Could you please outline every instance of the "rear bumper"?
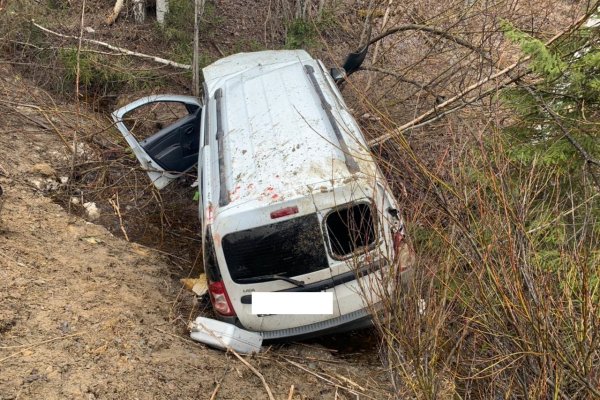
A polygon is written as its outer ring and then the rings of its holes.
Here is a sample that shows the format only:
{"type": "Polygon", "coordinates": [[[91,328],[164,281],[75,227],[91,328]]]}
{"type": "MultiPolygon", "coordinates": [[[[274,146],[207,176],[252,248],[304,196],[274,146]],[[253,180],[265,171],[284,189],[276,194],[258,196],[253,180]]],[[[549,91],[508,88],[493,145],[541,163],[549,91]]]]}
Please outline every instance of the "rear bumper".
{"type": "MultiPolygon", "coordinates": [[[[257,332],[262,335],[263,341],[267,342],[297,340],[361,329],[374,325],[368,307],[330,319],[312,324],[278,330],[257,332]]],[[[406,290],[413,277],[414,271],[412,267],[400,273],[400,283],[403,289],[406,290]]],[[[313,285],[285,290],[281,292],[311,291],[322,289],[323,282],[318,282],[313,285]],[[314,288],[310,286],[319,286],[314,288]]],[[[237,317],[220,317],[220,319],[246,329],[240,322],[237,317]]],[[[251,304],[251,296],[247,295],[242,303],[247,304],[251,304]]],[[[331,280],[326,288],[335,287],[338,282],[331,280]]],[[[339,280],[344,279],[344,284],[346,279],[345,275],[335,278],[339,280]]],[[[352,277],[356,281],[356,273],[352,271],[352,277]]],[[[378,310],[380,305],[375,305],[373,309],[378,310]]],[[[360,275],[365,275],[364,272],[360,275]]]]}
{"type": "MultiPolygon", "coordinates": [[[[348,331],[366,328],[372,326],[372,319],[367,309],[363,309],[338,317],[316,323],[302,326],[277,330],[257,332],[263,337],[263,341],[268,342],[284,341],[306,339],[329,334],[346,332],[348,331]]],[[[236,317],[220,317],[219,319],[225,322],[236,325],[247,330],[236,317]]]]}
{"type": "Polygon", "coordinates": [[[329,334],[346,332],[348,331],[366,328],[372,326],[372,320],[370,314],[365,308],[345,315],[320,322],[308,325],[272,331],[263,331],[261,334],[265,342],[270,342],[283,340],[287,341],[292,339],[297,340],[310,338],[329,334]]]}

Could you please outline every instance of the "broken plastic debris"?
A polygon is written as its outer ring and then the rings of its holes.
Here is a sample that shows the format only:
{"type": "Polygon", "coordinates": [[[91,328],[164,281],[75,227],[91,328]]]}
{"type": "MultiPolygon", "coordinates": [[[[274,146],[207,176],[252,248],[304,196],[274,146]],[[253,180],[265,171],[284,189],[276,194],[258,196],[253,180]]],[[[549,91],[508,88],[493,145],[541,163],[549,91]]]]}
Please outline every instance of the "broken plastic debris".
{"type": "Polygon", "coordinates": [[[184,287],[199,296],[202,296],[208,293],[208,285],[205,273],[198,276],[200,277],[195,279],[191,278],[185,278],[180,280],[184,287]]]}
{"type": "Polygon", "coordinates": [[[240,328],[232,324],[203,317],[198,317],[191,325],[191,330],[190,337],[194,340],[205,344],[211,347],[225,350],[230,349],[243,354],[256,353],[260,352],[263,338],[260,333],[248,331],[240,328]]]}

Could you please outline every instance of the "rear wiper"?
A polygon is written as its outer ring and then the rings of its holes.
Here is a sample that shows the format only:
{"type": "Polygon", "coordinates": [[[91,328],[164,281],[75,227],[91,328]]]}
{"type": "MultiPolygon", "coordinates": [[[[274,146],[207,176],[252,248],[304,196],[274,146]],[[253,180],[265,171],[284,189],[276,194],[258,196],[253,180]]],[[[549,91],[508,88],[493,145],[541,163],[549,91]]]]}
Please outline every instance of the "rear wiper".
{"type": "Polygon", "coordinates": [[[282,275],[276,274],[269,275],[264,275],[253,277],[247,278],[237,279],[237,282],[250,283],[255,283],[268,281],[273,280],[282,280],[293,284],[299,287],[305,286],[305,282],[290,278],[282,275]]]}

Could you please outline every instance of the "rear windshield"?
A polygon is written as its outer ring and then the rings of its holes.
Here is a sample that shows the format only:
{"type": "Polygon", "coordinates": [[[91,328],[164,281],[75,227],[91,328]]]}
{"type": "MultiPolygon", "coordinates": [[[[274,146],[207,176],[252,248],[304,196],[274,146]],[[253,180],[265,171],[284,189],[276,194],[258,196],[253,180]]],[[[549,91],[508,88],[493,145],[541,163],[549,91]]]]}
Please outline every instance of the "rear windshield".
{"type": "Polygon", "coordinates": [[[326,225],[333,255],[337,258],[342,258],[349,255],[362,248],[366,248],[375,242],[375,235],[374,222],[369,204],[364,203],[360,203],[345,207],[341,207],[328,214],[326,218],[326,225]]]}
{"type": "Polygon", "coordinates": [[[318,218],[316,214],[303,216],[269,225],[231,233],[225,236],[222,241],[225,257],[231,277],[235,282],[242,279],[274,274],[292,277],[328,268],[328,262],[318,218]]]}

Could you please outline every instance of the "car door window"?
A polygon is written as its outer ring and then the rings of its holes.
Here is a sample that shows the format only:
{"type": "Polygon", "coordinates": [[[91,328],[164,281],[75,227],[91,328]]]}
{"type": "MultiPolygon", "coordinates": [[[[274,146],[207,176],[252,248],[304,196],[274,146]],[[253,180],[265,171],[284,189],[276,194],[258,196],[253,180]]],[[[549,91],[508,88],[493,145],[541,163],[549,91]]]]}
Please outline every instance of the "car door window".
{"type": "Polygon", "coordinates": [[[194,108],[186,104],[173,102],[156,102],[137,109],[127,114],[123,121],[125,125],[137,140],[144,151],[166,171],[183,172],[197,162],[200,141],[199,132],[200,125],[198,121],[201,111],[199,107],[194,108]]]}

